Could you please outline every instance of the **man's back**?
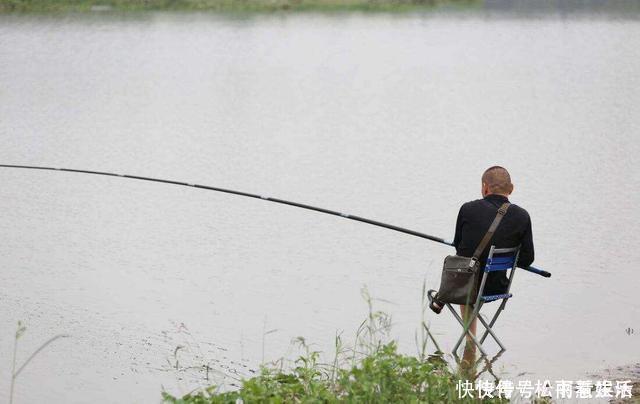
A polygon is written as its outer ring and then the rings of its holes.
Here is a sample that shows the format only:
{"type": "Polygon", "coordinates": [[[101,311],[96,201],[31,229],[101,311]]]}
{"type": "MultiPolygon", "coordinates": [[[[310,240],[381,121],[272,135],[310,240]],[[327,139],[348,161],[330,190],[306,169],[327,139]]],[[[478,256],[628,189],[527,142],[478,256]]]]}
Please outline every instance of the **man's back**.
{"type": "MultiPolygon", "coordinates": [[[[495,194],[489,194],[483,198],[463,204],[459,211],[453,243],[458,255],[471,257],[494,219],[500,206],[509,200],[506,196],[495,194]]],[[[500,248],[505,248],[521,246],[518,267],[528,267],[534,260],[534,249],[532,237],[531,221],[528,212],[517,205],[511,204],[501,223],[496,231],[490,244],[500,248]]],[[[505,292],[508,282],[504,271],[488,273],[485,294],[497,294],[505,292]]],[[[488,247],[479,258],[483,267],[489,251],[488,247]]]]}

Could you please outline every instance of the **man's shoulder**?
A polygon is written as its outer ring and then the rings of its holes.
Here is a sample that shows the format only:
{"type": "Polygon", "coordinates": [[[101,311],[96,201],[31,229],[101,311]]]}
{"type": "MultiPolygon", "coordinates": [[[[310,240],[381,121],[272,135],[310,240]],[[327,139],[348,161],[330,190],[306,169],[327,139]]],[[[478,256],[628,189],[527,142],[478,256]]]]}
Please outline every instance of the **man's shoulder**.
{"type": "Polygon", "coordinates": [[[481,204],[484,200],[485,199],[478,199],[470,201],[463,203],[463,204],[461,208],[470,207],[476,206],[481,204]]]}
{"type": "Polygon", "coordinates": [[[511,203],[509,210],[513,210],[518,212],[521,215],[525,217],[529,218],[529,214],[527,210],[520,206],[516,204],[511,203]]]}
{"type": "MultiPolygon", "coordinates": [[[[460,207],[461,212],[471,212],[475,211],[479,209],[484,209],[482,210],[493,206],[485,199],[477,199],[465,203],[460,207]]],[[[520,206],[511,202],[508,211],[517,212],[518,216],[529,218],[529,214],[527,210],[520,206]]],[[[495,209],[494,207],[491,209],[495,209]]]]}

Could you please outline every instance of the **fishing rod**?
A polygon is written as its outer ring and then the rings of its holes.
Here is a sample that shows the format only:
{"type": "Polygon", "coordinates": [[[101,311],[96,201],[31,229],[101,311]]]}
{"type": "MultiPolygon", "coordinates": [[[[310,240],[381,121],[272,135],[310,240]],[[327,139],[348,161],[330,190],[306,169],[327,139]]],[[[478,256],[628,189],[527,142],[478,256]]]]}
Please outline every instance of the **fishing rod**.
{"type": "MultiPolygon", "coordinates": [[[[365,218],[336,211],[281,199],[250,193],[222,188],[179,181],[132,175],[88,170],[62,168],[39,166],[16,165],[0,164],[1,168],[12,168],[79,173],[132,179],[184,186],[237,195],[296,207],[323,213],[376,226],[385,228],[429,240],[449,246],[453,246],[453,244],[445,239],[420,232],[381,222],[365,218]]],[[[551,273],[530,266],[522,269],[547,277],[551,277],[551,273]]]]}

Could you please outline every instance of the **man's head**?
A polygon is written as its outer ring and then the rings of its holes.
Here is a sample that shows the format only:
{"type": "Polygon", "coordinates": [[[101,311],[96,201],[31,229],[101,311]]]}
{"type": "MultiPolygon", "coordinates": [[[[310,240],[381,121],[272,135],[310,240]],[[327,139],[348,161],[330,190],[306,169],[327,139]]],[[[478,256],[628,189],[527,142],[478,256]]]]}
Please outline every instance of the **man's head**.
{"type": "Polygon", "coordinates": [[[496,194],[508,196],[512,193],[513,187],[510,176],[507,170],[500,166],[492,166],[485,171],[482,176],[482,185],[481,192],[483,197],[484,197],[490,194],[496,194]]]}

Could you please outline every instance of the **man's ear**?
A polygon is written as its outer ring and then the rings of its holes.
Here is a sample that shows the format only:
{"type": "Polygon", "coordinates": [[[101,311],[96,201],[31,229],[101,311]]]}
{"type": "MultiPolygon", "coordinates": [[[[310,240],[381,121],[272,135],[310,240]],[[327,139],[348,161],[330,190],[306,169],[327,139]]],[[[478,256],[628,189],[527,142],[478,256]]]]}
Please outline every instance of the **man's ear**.
{"type": "Polygon", "coordinates": [[[510,195],[512,194],[514,189],[514,185],[512,183],[511,185],[510,189],[511,188],[509,192],[509,196],[510,195]]]}

